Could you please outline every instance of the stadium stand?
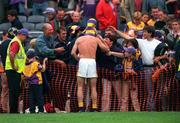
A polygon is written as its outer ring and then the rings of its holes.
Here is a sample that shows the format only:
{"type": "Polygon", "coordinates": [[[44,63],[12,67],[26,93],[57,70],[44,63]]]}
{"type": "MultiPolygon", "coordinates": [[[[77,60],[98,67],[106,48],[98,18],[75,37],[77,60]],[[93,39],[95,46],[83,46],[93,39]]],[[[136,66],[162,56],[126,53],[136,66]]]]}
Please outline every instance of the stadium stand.
{"type": "Polygon", "coordinates": [[[21,23],[23,23],[27,22],[27,17],[22,15],[19,15],[18,17],[21,23]]]}
{"type": "Polygon", "coordinates": [[[40,35],[44,33],[41,31],[29,31],[29,37],[32,38],[36,38],[40,35]]]}
{"type": "Polygon", "coordinates": [[[44,23],[38,23],[36,24],[35,25],[35,30],[40,31],[42,31],[42,28],[44,23]]]}
{"type": "Polygon", "coordinates": [[[36,24],[32,23],[24,22],[26,23],[22,23],[24,28],[29,29],[27,30],[31,31],[35,29],[35,25],[36,24]]]}
{"type": "Polygon", "coordinates": [[[33,15],[28,17],[28,22],[31,23],[44,23],[45,21],[45,17],[40,15],[33,15]]]}
{"type": "Polygon", "coordinates": [[[11,23],[4,23],[0,24],[0,31],[7,30],[11,27],[11,23]]]}

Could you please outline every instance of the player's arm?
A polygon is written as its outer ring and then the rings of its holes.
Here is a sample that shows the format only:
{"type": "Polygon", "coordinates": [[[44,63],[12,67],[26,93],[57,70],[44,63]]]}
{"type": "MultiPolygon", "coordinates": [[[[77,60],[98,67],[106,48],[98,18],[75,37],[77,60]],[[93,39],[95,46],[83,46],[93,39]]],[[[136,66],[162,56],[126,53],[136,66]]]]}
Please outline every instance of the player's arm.
{"type": "Polygon", "coordinates": [[[117,34],[121,37],[125,39],[133,39],[133,38],[128,36],[127,34],[122,32],[118,30],[114,27],[113,26],[109,26],[109,28],[113,30],[115,33],[116,31],[116,35],[117,34]]]}
{"type": "Polygon", "coordinates": [[[101,49],[103,51],[107,53],[109,52],[109,48],[105,42],[99,38],[97,38],[97,43],[101,49]]]}

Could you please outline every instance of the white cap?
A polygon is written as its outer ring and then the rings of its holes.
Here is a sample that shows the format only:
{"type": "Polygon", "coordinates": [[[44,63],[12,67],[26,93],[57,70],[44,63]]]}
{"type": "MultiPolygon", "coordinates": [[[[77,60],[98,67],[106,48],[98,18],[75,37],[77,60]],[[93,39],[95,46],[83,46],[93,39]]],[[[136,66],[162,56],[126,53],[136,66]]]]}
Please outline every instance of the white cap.
{"type": "Polygon", "coordinates": [[[50,7],[46,8],[46,9],[43,13],[43,14],[54,13],[55,13],[55,9],[50,7]]]}

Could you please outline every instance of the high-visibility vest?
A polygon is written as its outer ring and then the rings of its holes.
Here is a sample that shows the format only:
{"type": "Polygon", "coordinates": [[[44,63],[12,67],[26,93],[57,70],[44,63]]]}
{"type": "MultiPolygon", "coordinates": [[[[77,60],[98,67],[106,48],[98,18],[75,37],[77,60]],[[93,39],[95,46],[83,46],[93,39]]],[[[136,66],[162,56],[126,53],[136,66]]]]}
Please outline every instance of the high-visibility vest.
{"type": "Polygon", "coordinates": [[[23,47],[20,40],[16,37],[14,37],[10,43],[8,47],[7,52],[6,63],[5,70],[13,70],[10,60],[10,47],[13,42],[17,41],[19,45],[19,50],[17,54],[15,55],[14,60],[14,65],[17,69],[18,74],[19,73],[22,73],[25,67],[26,59],[26,55],[23,47]]]}

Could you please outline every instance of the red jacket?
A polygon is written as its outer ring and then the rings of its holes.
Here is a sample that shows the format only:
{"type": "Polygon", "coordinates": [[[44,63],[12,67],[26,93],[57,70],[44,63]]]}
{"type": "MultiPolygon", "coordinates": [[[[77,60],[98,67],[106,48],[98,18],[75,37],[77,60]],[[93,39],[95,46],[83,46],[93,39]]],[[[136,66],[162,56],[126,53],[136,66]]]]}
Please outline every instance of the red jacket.
{"type": "Polygon", "coordinates": [[[117,28],[117,11],[113,11],[113,10],[110,4],[108,3],[110,2],[105,2],[105,0],[100,0],[96,8],[96,17],[99,22],[99,28],[100,30],[104,30],[109,26],[113,26],[117,28]]]}

